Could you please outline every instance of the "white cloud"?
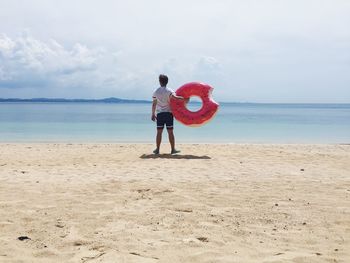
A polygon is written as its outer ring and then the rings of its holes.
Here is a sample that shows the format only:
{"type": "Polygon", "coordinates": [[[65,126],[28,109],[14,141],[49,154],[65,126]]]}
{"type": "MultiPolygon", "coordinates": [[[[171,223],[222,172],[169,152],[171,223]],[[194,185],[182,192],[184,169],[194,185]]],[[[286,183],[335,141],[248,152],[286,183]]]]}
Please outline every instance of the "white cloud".
{"type": "Polygon", "coordinates": [[[49,97],[60,96],[76,96],[81,97],[98,96],[99,93],[112,96],[113,95],[113,89],[118,89],[118,87],[136,81],[134,74],[120,69],[118,62],[118,56],[120,56],[120,51],[110,55],[104,48],[90,48],[80,43],[74,44],[71,48],[65,47],[53,39],[46,41],[41,41],[27,33],[17,38],[12,39],[4,34],[0,36],[0,88],[3,92],[11,90],[15,94],[21,94],[21,90],[32,89],[32,96],[40,95],[49,97]]]}
{"type": "Polygon", "coordinates": [[[0,38],[0,89],[14,89],[18,94],[24,89],[36,89],[32,96],[42,95],[47,96],[102,96],[122,96],[131,98],[135,95],[139,98],[148,98],[153,88],[157,86],[157,75],[164,72],[171,77],[171,86],[175,88],[186,82],[194,79],[208,81],[220,73],[221,67],[216,58],[203,56],[185,61],[173,58],[167,60],[159,65],[152,65],[148,67],[130,64],[130,59],[136,59],[123,51],[108,51],[103,48],[90,48],[85,45],[77,43],[70,48],[65,47],[53,39],[44,42],[33,37],[28,32],[17,38],[13,39],[3,34],[0,38]]]}
{"type": "Polygon", "coordinates": [[[59,78],[66,79],[65,75],[74,74],[83,71],[93,71],[96,67],[96,63],[101,53],[99,50],[91,50],[84,46],[78,43],[70,50],[65,48],[53,39],[46,43],[38,40],[28,35],[23,36],[16,39],[12,39],[3,34],[0,38],[0,56],[1,68],[0,87],[10,87],[24,88],[34,85],[42,86],[39,81],[43,81],[43,85],[50,83],[55,85],[59,78]]]}

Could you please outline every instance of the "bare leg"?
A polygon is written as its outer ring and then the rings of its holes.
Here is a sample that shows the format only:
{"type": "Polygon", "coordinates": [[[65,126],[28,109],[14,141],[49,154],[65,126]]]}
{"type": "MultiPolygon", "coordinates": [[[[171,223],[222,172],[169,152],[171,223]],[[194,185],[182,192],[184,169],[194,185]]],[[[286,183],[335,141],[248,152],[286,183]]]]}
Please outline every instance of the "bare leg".
{"type": "Polygon", "coordinates": [[[157,150],[159,151],[162,139],[162,136],[163,128],[158,128],[157,131],[156,142],[157,150]]]}
{"type": "Polygon", "coordinates": [[[173,130],[174,129],[170,128],[168,129],[167,129],[169,140],[171,147],[171,148],[172,153],[175,149],[175,139],[174,135],[173,130]]]}

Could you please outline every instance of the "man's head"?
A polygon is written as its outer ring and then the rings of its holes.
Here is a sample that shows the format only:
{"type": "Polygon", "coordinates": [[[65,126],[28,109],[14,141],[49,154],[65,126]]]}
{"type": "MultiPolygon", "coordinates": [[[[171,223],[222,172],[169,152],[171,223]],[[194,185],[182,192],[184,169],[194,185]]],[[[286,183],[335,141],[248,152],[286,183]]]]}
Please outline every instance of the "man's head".
{"type": "Polygon", "coordinates": [[[165,87],[168,83],[168,77],[165,75],[161,74],[160,76],[159,74],[159,82],[162,87],[165,87]]]}

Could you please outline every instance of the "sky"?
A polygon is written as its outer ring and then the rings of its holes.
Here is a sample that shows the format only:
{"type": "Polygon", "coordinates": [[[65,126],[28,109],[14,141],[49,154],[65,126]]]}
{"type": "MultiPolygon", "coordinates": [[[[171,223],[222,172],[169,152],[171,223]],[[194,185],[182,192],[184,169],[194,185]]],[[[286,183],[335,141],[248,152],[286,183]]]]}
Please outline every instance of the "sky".
{"type": "Polygon", "coordinates": [[[291,103],[350,103],[350,0],[208,0],[94,0],[25,0],[0,0],[0,98],[30,98],[37,97],[60,98],[94,98],[117,97],[131,99],[150,99],[154,89],[158,87],[158,74],[169,75],[169,87],[175,90],[185,83],[195,81],[207,83],[214,88],[213,97],[216,101],[291,103]]]}

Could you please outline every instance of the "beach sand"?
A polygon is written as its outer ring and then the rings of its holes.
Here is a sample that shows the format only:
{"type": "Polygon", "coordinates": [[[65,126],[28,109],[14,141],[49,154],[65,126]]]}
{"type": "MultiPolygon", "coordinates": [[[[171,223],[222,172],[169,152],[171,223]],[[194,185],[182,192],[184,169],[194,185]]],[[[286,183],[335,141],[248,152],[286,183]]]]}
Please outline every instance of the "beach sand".
{"type": "MultiPolygon", "coordinates": [[[[0,262],[245,262],[350,262],[350,145],[294,145],[196,144],[178,145],[183,152],[177,156],[163,155],[157,157],[149,154],[154,149],[152,144],[3,144],[0,153],[0,262]]],[[[163,150],[169,151],[169,146],[164,143],[163,150]]]]}

